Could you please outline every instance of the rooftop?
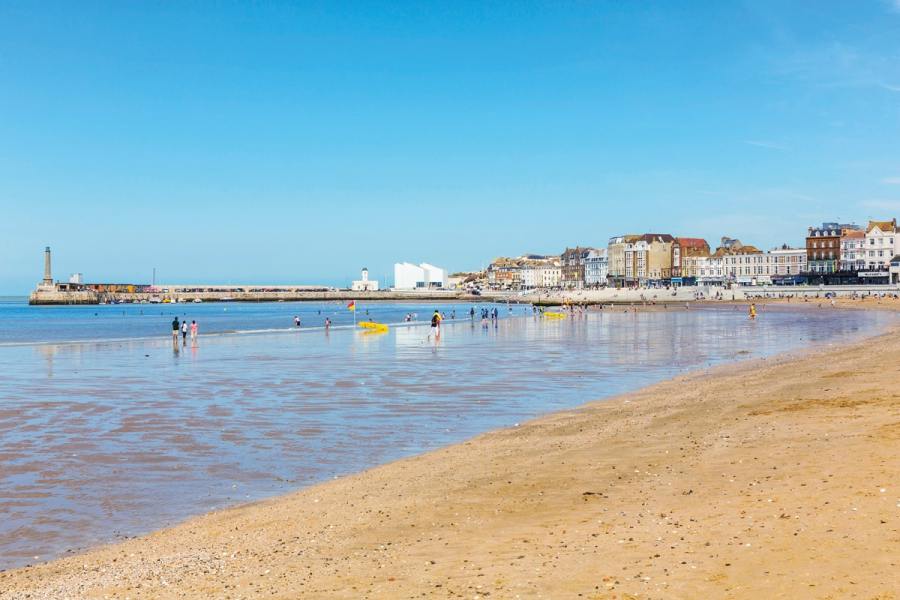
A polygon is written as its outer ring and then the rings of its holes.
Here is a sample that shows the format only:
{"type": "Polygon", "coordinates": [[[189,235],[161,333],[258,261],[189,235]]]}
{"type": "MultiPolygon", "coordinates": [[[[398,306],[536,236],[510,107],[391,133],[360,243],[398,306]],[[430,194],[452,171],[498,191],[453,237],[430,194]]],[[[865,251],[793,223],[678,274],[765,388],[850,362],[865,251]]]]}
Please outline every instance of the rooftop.
{"type": "Polygon", "coordinates": [[[881,232],[886,233],[892,233],[896,231],[896,219],[892,219],[891,221],[874,221],[870,220],[866,229],[866,233],[870,232],[877,227],[881,232]]]}
{"type": "Polygon", "coordinates": [[[708,243],[705,239],[699,238],[678,237],[676,239],[682,248],[696,248],[694,249],[708,248],[708,243]]]}

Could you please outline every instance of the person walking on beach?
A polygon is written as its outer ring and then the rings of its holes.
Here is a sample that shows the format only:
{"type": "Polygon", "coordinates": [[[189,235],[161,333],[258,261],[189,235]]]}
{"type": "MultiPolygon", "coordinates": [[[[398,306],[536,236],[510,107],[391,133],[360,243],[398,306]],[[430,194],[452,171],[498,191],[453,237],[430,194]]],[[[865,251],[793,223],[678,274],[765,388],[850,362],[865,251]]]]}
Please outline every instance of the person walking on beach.
{"type": "Polygon", "coordinates": [[[434,312],[431,319],[431,334],[434,334],[435,339],[439,338],[440,334],[440,325],[442,318],[440,313],[436,308],[434,312]]]}
{"type": "Polygon", "coordinates": [[[295,315],[294,318],[295,327],[299,327],[298,328],[301,326],[301,322],[300,317],[295,315]]]}
{"type": "Polygon", "coordinates": [[[472,320],[474,320],[475,313],[475,309],[474,307],[475,306],[471,307],[469,312],[471,321],[472,320]]]}
{"type": "Polygon", "coordinates": [[[749,312],[749,318],[752,320],[756,319],[757,313],[755,305],[755,303],[751,303],[750,305],[749,312]]]}
{"type": "Polygon", "coordinates": [[[186,343],[188,332],[188,324],[186,320],[181,323],[181,334],[182,332],[183,345],[186,345],[186,343]]]}
{"type": "Polygon", "coordinates": [[[190,332],[191,336],[192,344],[196,344],[197,337],[198,331],[198,325],[196,321],[192,320],[190,327],[190,332]]]}
{"type": "Polygon", "coordinates": [[[177,348],[177,342],[178,336],[180,329],[180,325],[177,315],[172,322],[172,337],[174,346],[177,348]]]}
{"type": "Polygon", "coordinates": [[[325,331],[328,332],[330,328],[331,324],[331,321],[329,317],[326,317],[325,322],[325,331]]]}

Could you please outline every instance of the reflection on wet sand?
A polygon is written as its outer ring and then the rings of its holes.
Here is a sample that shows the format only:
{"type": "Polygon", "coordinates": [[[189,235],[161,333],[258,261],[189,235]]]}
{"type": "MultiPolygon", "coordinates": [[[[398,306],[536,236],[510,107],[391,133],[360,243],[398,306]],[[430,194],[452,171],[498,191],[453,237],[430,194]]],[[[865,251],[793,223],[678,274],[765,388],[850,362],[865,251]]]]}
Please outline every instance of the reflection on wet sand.
{"type": "Polygon", "coordinates": [[[132,535],[211,509],[273,494],[456,441],[482,431],[666,378],[680,371],[740,357],[759,355],[871,331],[893,316],[866,312],[842,313],[839,320],[824,311],[767,311],[754,323],[730,309],[713,309],[662,313],[599,313],[551,322],[527,315],[482,327],[480,321],[459,320],[445,324],[438,342],[426,326],[398,326],[379,336],[339,329],[315,335],[210,336],[173,354],[171,340],[101,342],[0,348],[0,464],[0,569],[15,566],[124,535],[132,535]]]}

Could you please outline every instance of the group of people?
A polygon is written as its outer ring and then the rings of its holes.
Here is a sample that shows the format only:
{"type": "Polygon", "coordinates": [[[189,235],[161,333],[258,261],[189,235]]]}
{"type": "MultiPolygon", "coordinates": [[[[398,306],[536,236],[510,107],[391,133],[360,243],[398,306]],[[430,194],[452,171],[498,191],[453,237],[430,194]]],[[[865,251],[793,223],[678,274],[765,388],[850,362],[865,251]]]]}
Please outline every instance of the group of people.
{"type": "Polygon", "coordinates": [[[193,319],[189,326],[186,319],[179,322],[179,318],[176,316],[172,323],[172,332],[173,344],[177,349],[179,333],[182,338],[182,344],[186,346],[188,334],[190,334],[192,344],[196,343],[199,328],[197,322],[193,319]]]}
{"type": "MultiPolygon", "coordinates": [[[[495,320],[499,319],[499,312],[497,308],[493,307],[492,309],[486,308],[481,308],[480,311],[482,320],[488,319],[495,320]]],[[[470,307],[470,318],[474,320],[475,314],[475,307],[470,307]]]]}
{"type": "MultiPolygon", "coordinates": [[[[293,318],[294,324],[296,328],[300,328],[302,324],[301,318],[297,314],[293,318]]],[[[330,318],[326,316],[324,323],[324,327],[327,333],[330,329],[332,322],[330,318]]],[[[317,314],[321,315],[321,309],[317,314]]]]}
{"type": "MultiPolygon", "coordinates": [[[[499,311],[497,307],[490,308],[481,308],[481,324],[483,329],[487,329],[490,323],[492,322],[496,328],[499,318],[499,311]]],[[[474,319],[474,308],[470,310],[470,314],[474,319]]]]}

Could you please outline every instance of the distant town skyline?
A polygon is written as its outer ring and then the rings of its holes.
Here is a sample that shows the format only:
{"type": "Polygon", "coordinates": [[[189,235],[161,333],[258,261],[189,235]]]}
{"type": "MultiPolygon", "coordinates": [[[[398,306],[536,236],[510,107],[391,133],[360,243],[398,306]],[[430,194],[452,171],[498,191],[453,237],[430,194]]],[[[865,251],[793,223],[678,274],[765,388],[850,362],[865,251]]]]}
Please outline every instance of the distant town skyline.
{"type": "Polygon", "coordinates": [[[561,253],[568,245],[604,246],[614,234],[652,232],[704,238],[713,246],[725,235],[767,249],[785,243],[801,246],[806,227],[828,221],[855,222],[896,217],[900,211],[900,10],[896,0],[872,0],[853,3],[708,2],[441,4],[139,4],[4,4],[0,14],[0,294],[27,294],[42,277],[44,246],[52,246],[56,280],[78,271],[93,281],[149,281],[154,266],[161,282],[349,284],[367,266],[373,279],[390,282],[394,261],[429,262],[454,271],[484,268],[496,256],[561,253]]]}

